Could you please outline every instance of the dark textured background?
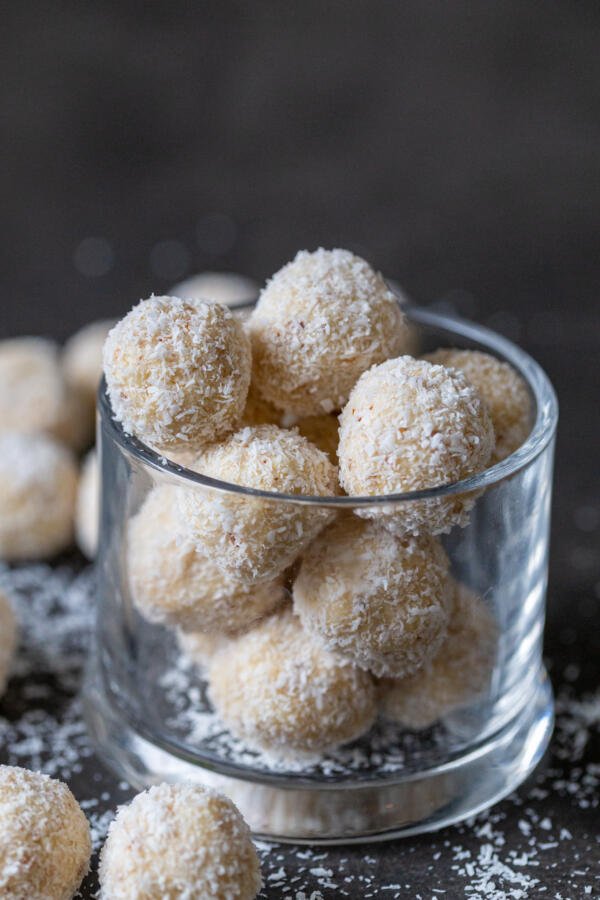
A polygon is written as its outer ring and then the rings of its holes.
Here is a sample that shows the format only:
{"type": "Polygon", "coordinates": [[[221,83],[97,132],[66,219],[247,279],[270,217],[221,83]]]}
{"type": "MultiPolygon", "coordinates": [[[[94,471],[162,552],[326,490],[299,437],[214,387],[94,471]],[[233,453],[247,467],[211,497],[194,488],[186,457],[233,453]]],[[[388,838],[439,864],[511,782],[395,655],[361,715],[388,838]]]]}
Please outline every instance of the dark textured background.
{"type": "Polygon", "coordinates": [[[484,3],[378,2],[231,3],[39,2],[25,0],[4,11],[0,41],[0,334],[41,333],[63,338],[88,319],[122,312],[138,299],[204,267],[239,270],[262,280],[302,247],[348,246],[400,281],[417,302],[445,304],[518,340],[542,363],[554,381],[561,401],[547,647],[556,680],[568,663],[579,666],[578,688],[583,693],[598,686],[600,646],[598,418],[600,167],[600,5],[595,2],[524,3],[520,0],[484,3]]]}

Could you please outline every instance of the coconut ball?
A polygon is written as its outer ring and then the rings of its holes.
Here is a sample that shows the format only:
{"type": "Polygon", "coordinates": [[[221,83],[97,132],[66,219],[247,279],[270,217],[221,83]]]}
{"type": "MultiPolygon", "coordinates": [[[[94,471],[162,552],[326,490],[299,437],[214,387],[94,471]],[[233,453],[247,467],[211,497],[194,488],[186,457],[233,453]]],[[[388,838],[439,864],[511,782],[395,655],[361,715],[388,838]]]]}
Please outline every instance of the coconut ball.
{"type": "MultiPolygon", "coordinates": [[[[453,483],[482,471],[490,460],[495,440],[493,428],[487,406],[461,371],[404,356],[373,367],[359,379],[340,417],[340,438],[338,453],[342,486],[350,495],[382,495],[414,491],[453,483]]],[[[468,511],[475,501],[473,495],[462,494],[392,505],[366,512],[367,515],[379,515],[385,526],[398,533],[447,532],[454,524],[466,525],[468,511]]]]}
{"type": "Polygon", "coordinates": [[[488,687],[493,669],[498,629],[492,613],[481,599],[463,585],[456,584],[454,588],[453,606],[447,637],[435,657],[419,672],[402,680],[383,679],[379,686],[381,711],[384,716],[413,730],[426,729],[444,716],[477,700],[488,687]]]}
{"type": "Polygon", "coordinates": [[[257,386],[260,392],[278,408],[298,416],[318,415],[341,409],[360,374],[371,366],[403,351],[406,332],[405,318],[396,298],[383,279],[365,261],[346,250],[321,250],[313,252],[302,251],[269,280],[249,320],[248,327],[251,334],[257,386]]]}
{"type": "Polygon", "coordinates": [[[285,608],[246,634],[232,641],[214,656],[209,666],[209,694],[217,712],[234,735],[246,742],[247,746],[281,756],[321,753],[357,738],[371,727],[375,717],[374,686],[370,675],[329,651],[305,632],[289,608],[285,608]]]}
{"type": "Polygon", "coordinates": [[[102,360],[103,346],[110,330],[115,324],[115,320],[99,320],[86,325],[73,334],[64,345],[62,356],[62,368],[67,382],[83,399],[92,432],[95,417],[96,399],[98,387],[102,374],[102,360]]]}
{"type": "Polygon", "coordinates": [[[185,301],[175,297],[153,297],[137,304],[110,332],[104,347],[104,368],[108,392],[115,416],[126,430],[151,445],[166,451],[219,439],[234,429],[242,415],[250,382],[251,356],[248,338],[242,326],[224,307],[200,301],[185,301]]]}
{"type": "Polygon", "coordinates": [[[70,900],[88,871],[91,852],[90,830],[85,816],[67,785],[46,775],[15,767],[0,765],[0,896],[6,900],[70,900]]]}
{"type": "Polygon", "coordinates": [[[12,660],[15,652],[17,641],[17,625],[15,616],[11,605],[7,597],[0,591],[0,696],[1,698],[5,690],[9,675],[12,660]]]}
{"type": "Polygon", "coordinates": [[[184,490],[168,484],[153,489],[146,498],[142,507],[128,525],[127,560],[132,597],[139,610],[151,622],[175,625],[185,630],[224,634],[237,633],[250,627],[280,604],[286,595],[281,577],[262,584],[247,586],[233,573],[224,573],[217,564],[213,554],[196,541],[189,540],[179,512],[179,499],[184,490]]]}
{"type": "Polygon", "coordinates": [[[184,656],[192,663],[200,669],[204,670],[216,653],[226,645],[228,639],[226,635],[220,634],[210,634],[198,631],[192,632],[186,632],[178,629],[177,639],[180,649],[184,656]]]}
{"type": "Polygon", "coordinates": [[[163,783],[137,795],[129,805],[120,807],[111,825],[101,854],[99,872],[102,900],[230,900],[253,900],[261,887],[260,863],[248,827],[238,810],[228,798],[198,784],[169,784],[163,783]]]}
{"type": "Polygon", "coordinates": [[[438,650],[447,633],[450,602],[447,558],[439,542],[430,536],[398,538],[375,524],[347,514],[334,522],[305,553],[293,588],[294,608],[305,629],[323,642],[327,649],[339,653],[378,676],[403,677],[422,667],[438,650]]]}
{"type": "Polygon", "coordinates": [[[98,461],[96,451],[92,450],[87,454],[82,465],[79,479],[75,515],[75,534],[77,543],[82,552],[91,560],[95,558],[97,549],[98,539],[100,490],[98,461]]]}
{"type": "Polygon", "coordinates": [[[23,337],[0,341],[0,431],[17,431],[27,434],[43,432],[77,449],[81,448],[89,435],[88,421],[81,396],[70,388],[65,379],[61,368],[58,347],[54,342],[43,338],[23,337]]]}
{"type": "Polygon", "coordinates": [[[259,294],[259,287],[257,283],[248,277],[238,274],[229,272],[212,272],[208,271],[193,276],[174,286],[171,290],[171,295],[187,300],[199,299],[227,306],[234,307],[240,303],[254,299],[259,294]]]}
{"type": "Polygon", "coordinates": [[[72,540],[74,513],[78,477],[76,464],[69,451],[52,439],[43,435],[0,432],[0,559],[12,561],[26,559],[51,557],[70,545],[72,540]]]}
{"type": "Polygon", "coordinates": [[[532,423],[532,407],[530,394],[525,382],[512,366],[497,359],[489,354],[478,351],[451,349],[440,349],[424,357],[431,362],[461,370],[487,404],[494,428],[496,440],[491,459],[492,464],[505,459],[522,445],[531,431],[532,423]]]}
{"type": "MultiPolygon", "coordinates": [[[[182,496],[182,512],[196,538],[223,571],[250,584],[272,580],[287,568],[332,517],[331,510],[324,508],[316,508],[282,500],[264,500],[231,492],[205,491],[187,491],[182,496]]],[[[337,471],[325,454],[296,432],[268,425],[242,429],[222,443],[208,448],[199,456],[194,466],[197,471],[212,478],[261,490],[289,494],[331,496],[337,489],[337,471]]]]}
{"type": "Polygon", "coordinates": [[[300,434],[328,455],[333,464],[337,466],[337,452],[339,436],[338,433],[338,419],[336,415],[328,414],[317,416],[311,416],[298,419],[295,424],[300,434]]]}

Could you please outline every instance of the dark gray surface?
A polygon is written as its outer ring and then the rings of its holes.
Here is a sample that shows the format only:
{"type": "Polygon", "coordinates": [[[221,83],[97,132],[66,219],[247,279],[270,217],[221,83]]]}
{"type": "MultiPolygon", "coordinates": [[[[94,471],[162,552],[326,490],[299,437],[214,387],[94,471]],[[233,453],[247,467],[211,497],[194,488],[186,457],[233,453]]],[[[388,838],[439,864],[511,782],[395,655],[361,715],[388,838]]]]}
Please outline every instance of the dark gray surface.
{"type": "MultiPolygon", "coordinates": [[[[528,4],[513,2],[438,4],[413,0],[404,3],[202,4],[73,3],[48,4],[26,0],[5,12],[0,43],[0,101],[3,129],[0,174],[0,335],[43,332],[62,338],[88,319],[118,313],[152,290],[163,291],[179,276],[206,267],[242,270],[262,279],[302,247],[349,245],[406,286],[419,302],[448,304],[518,340],[540,361],[553,379],[561,402],[546,650],[555,684],[582,698],[597,690],[600,679],[600,574],[598,560],[600,513],[597,452],[600,430],[597,414],[600,256],[597,251],[600,200],[598,103],[600,91],[600,7],[595,3],[528,4]],[[209,244],[206,219],[216,213],[230,221],[219,248],[209,244]],[[96,256],[83,241],[92,236],[105,242],[96,256]]],[[[526,790],[497,808],[500,820],[369,850],[333,851],[314,864],[288,849],[266,855],[267,874],[285,867],[287,890],[271,878],[268,898],[321,890],[323,897],[395,896],[383,887],[398,883],[401,897],[486,896],[476,877],[460,874],[460,845],[478,859],[493,824],[495,851],[515,874],[530,831],[543,849],[526,869],[542,882],[525,892],[505,874],[495,876],[499,897],[600,897],[588,871],[598,859],[598,806],[581,807],[582,781],[598,804],[598,714],[571,706],[561,719],[560,740],[589,716],[584,757],[551,760],[568,778],[553,773],[544,781],[545,798],[526,790]],[[309,869],[332,869],[341,888],[323,888],[309,869]]],[[[108,792],[107,809],[122,797],[99,762],[88,758],[72,784],[80,799],[108,792]]],[[[34,702],[26,683],[15,682],[0,708],[0,716],[15,720],[34,702]]],[[[60,709],[69,701],[62,687],[39,703],[60,709]]]]}

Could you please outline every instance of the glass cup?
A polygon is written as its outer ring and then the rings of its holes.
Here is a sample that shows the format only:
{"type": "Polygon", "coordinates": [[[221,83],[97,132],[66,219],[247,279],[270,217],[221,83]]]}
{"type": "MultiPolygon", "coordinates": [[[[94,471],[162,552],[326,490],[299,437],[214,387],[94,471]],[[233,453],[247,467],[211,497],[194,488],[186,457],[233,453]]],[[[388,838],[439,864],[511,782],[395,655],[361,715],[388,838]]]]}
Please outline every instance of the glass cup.
{"type": "Polygon", "coordinates": [[[281,841],[327,843],[378,840],[433,830],[465,818],[503,798],[527,777],[543,756],[553,726],[553,700],[542,658],[554,442],[557,419],[557,398],[545,374],[527,354],[505,339],[480,326],[412,306],[406,310],[423,352],[449,346],[486,351],[510,363],[524,378],[531,393],[535,419],[527,441],[507,459],[462,482],[413,493],[382,497],[312,497],[271,494],[209,479],[163,457],[123,431],[114,418],[104,386],[100,388],[98,439],[102,478],[97,624],[84,696],[88,725],[100,753],[119,774],[139,788],[161,781],[198,781],[223,791],[236,802],[256,835],[281,841]],[[189,662],[175,628],[147,620],[133,600],[128,560],[131,521],[153,489],[171,486],[244,515],[251,503],[272,512],[286,511],[320,524],[341,513],[372,517],[399,516],[412,504],[449,502],[466,494],[473,505],[466,524],[441,537],[455,579],[477,597],[494,621],[492,654],[486,677],[475,695],[442,711],[437,721],[413,728],[381,720],[358,741],[309,763],[277,762],[251,750],[230,735],[210,708],[203,671],[189,662]]]}

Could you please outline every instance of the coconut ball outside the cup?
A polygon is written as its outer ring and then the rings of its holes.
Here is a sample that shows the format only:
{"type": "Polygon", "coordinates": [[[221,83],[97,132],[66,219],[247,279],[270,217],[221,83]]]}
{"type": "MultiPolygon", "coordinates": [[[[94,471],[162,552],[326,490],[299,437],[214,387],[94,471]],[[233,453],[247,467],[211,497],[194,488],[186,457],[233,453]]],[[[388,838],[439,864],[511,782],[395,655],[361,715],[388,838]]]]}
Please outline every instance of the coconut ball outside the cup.
{"type": "Polygon", "coordinates": [[[281,757],[321,753],[357,738],[371,727],[375,717],[375,688],[370,675],[325,648],[304,630],[289,608],[284,608],[244,635],[229,642],[225,648],[215,654],[209,665],[209,697],[224,724],[250,747],[281,757]]]}
{"type": "Polygon", "coordinates": [[[115,324],[115,320],[98,320],[84,326],[72,335],[65,343],[62,353],[62,368],[67,382],[83,399],[91,429],[93,430],[97,392],[102,374],[102,360],[103,346],[110,330],[115,324]]]}
{"type": "MultiPolygon", "coordinates": [[[[373,367],[361,376],[340,416],[340,440],[338,451],[341,484],[349,495],[381,496],[437,487],[459,481],[484,470],[490,460],[495,440],[493,426],[486,404],[462,372],[404,355],[373,367]]],[[[364,515],[378,517],[385,526],[399,534],[440,533],[449,531],[453,525],[466,525],[468,512],[475,501],[473,494],[453,494],[443,497],[385,505],[364,510],[364,515]]]]}
{"type": "Polygon", "coordinates": [[[134,307],[110,332],[104,346],[103,358],[107,388],[114,414],[125,430],[162,451],[200,445],[221,438],[236,428],[243,412],[250,382],[251,354],[248,338],[242,326],[225,307],[200,301],[186,301],[178,298],[153,296],[134,307]]]}
{"type": "Polygon", "coordinates": [[[9,675],[11,665],[14,655],[16,649],[18,629],[15,615],[10,602],[4,593],[0,592],[0,699],[5,690],[9,675]]]}
{"type": "Polygon", "coordinates": [[[187,300],[199,299],[232,307],[242,302],[251,300],[259,294],[259,287],[257,283],[248,277],[233,272],[218,272],[206,271],[193,276],[175,285],[171,290],[171,295],[187,300]]]}
{"type": "MultiPolygon", "coordinates": [[[[285,570],[328,522],[334,514],[327,508],[299,504],[282,499],[268,500],[233,492],[208,490],[204,491],[187,491],[181,495],[181,509],[190,531],[223,571],[249,584],[272,580],[285,570]]],[[[220,444],[212,445],[199,455],[194,465],[197,471],[212,478],[265,491],[294,495],[333,496],[337,489],[337,471],[325,454],[296,432],[269,425],[243,428],[220,444]]]]}
{"type": "Polygon", "coordinates": [[[256,384],[262,395],[280,409],[298,416],[309,416],[336,411],[344,405],[357,378],[373,364],[403,352],[407,331],[405,318],[396,298],[384,281],[364,260],[343,249],[326,250],[321,248],[314,252],[300,251],[293,260],[276,273],[264,288],[248,322],[252,343],[256,384]]]}
{"type": "Polygon", "coordinates": [[[169,784],[163,783],[137,795],[128,805],[120,807],[109,829],[107,839],[101,853],[99,872],[102,900],[247,900],[255,898],[261,886],[260,862],[247,825],[237,808],[228,798],[198,784],[169,784]]]}
{"type": "Polygon", "coordinates": [[[67,548],[72,541],[74,515],[78,476],[76,464],[71,454],[64,446],[42,434],[0,433],[0,559],[12,561],[50,557],[67,548]]]}
{"type": "Polygon", "coordinates": [[[461,370],[477,390],[488,406],[494,428],[496,440],[490,463],[496,463],[506,458],[522,445],[531,431],[532,423],[532,405],[530,393],[524,380],[512,366],[487,353],[472,350],[440,349],[423,357],[428,361],[461,370]]]}
{"type": "Polygon", "coordinates": [[[74,449],[80,449],[89,436],[89,420],[81,395],[72,389],[65,379],[61,366],[58,346],[52,340],[36,337],[20,337],[0,341],[0,431],[17,431],[25,434],[44,433],[61,441],[74,449]]]}
{"type": "Polygon", "coordinates": [[[46,775],[20,768],[0,765],[0,896],[6,900],[70,900],[80,885],[88,870],[91,853],[90,829],[85,816],[67,785],[46,775]]]}
{"type": "Polygon", "coordinates": [[[447,557],[438,540],[429,536],[398,538],[376,524],[350,515],[339,517],[305,552],[293,589],[294,609],[306,630],[324,643],[328,650],[336,652],[376,675],[402,677],[418,670],[435,654],[446,636],[450,609],[450,596],[447,557]]]}
{"type": "Polygon", "coordinates": [[[78,546],[88,559],[93,560],[96,555],[98,540],[98,526],[100,495],[98,456],[95,448],[87,454],[81,467],[78,488],[75,515],[75,535],[78,546]]]}
{"type": "Polygon", "coordinates": [[[179,499],[185,489],[169,485],[153,488],[146,498],[140,510],[128,524],[127,563],[132,597],[140,612],[151,622],[174,625],[188,631],[222,634],[238,633],[250,627],[277,607],[286,596],[281,578],[257,585],[247,586],[232,574],[225,574],[216,563],[214,556],[197,542],[189,540],[179,509],[179,499]]]}
{"type": "Polygon", "coordinates": [[[483,694],[489,684],[494,664],[498,626],[491,612],[484,602],[464,585],[455,584],[452,610],[447,637],[435,656],[421,671],[401,680],[383,679],[378,686],[381,712],[385,717],[413,730],[427,729],[442,717],[475,701],[483,694]]]}

